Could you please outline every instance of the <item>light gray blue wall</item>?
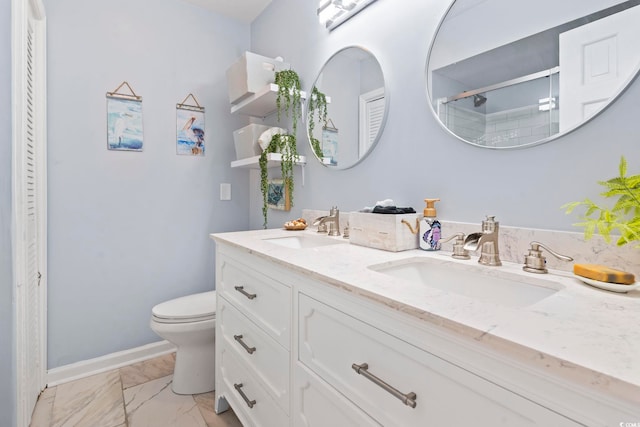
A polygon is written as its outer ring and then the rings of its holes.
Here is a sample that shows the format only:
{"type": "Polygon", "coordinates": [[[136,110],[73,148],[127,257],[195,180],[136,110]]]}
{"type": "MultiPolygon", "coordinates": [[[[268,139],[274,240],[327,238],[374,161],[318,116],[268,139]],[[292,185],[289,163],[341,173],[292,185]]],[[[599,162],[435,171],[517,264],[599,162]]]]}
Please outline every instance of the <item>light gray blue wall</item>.
{"type": "MultiPolygon", "coordinates": [[[[314,5],[297,0],[274,0],[262,16],[252,24],[252,50],[263,55],[281,55],[299,72],[305,88],[309,88],[322,65],[331,54],[343,47],[356,44],[369,49],[378,57],[387,81],[390,109],[386,127],[377,147],[362,163],[349,170],[339,171],[325,169],[312,159],[305,171],[305,186],[297,185],[294,212],[270,214],[270,226],[278,227],[283,219],[296,216],[301,208],[327,209],[336,203],[341,210],[354,210],[388,197],[393,198],[400,205],[410,205],[421,210],[424,197],[439,197],[438,212],[442,219],[480,224],[486,214],[494,214],[503,225],[560,230],[580,231],[571,225],[578,218],[565,215],[560,207],[567,202],[596,196],[601,190],[595,182],[615,176],[621,154],[628,158],[630,171],[640,172],[640,146],[638,142],[637,119],[640,115],[640,82],[636,81],[612,106],[594,120],[572,133],[554,142],[527,149],[500,151],[477,148],[459,141],[442,129],[430,110],[425,90],[426,80],[424,74],[428,50],[438,23],[449,4],[449,0],[378,1],[330,33],[319,26],[314,5]],[[295,17],[282,26],[282,16],[295,17]]],[[[251,209],[251,226],[258,229],[261,224],[260,209],[251,209]]],[[[308,144],[299,143],[300,154],[311,154],[308,144]]],[[[254,180],[252,190],[252,202],[260,197],[254,180]]]]}
{"type": "Polygon", "coordinates": [[[361,62],[361,69],[360,73],[362,80],[360,84],[360,92],[364,93],[384,87],[384,77],[381,72],[380,67],[376,59],[371,57],[361,62]]]}
{"type": "MultiPolygon", "coordinates": [[[[331,125],[335,126],[338,130],[337,138],[338,142],[337,160],[338,166],[349,163],[353,163],[358,157],[358,143],[344,144],[341,141],[357,141],[359,129],[358,124],[358,102],[360,93],[360,61],[347,56],[338,55],[331,60],[330,66],[323,69],[322,84],[321,90],[331,98],[331,103],[327,106],[328,118],[332,120],[331,125]]],[[[322,141],[322,126],[318,125],[319,140],[322,141]]],[[[307,142],[303,137],[302,141],[307,142]]]]}
{"type": "Polygon", "coordinates": [[[248,173],[229,169],[229,162],[235,159],[232,131],[248,123],[244,118],[230,116],[225,71],[250,46],[249,25],[230,20],[181,0],[114,0],[106,2],[89,2],[82,0],[45,0],[48,24],[48,94],[49,272],[48,365],[52,368],[161,340],[148,328],[152,306],[169,298],[214,289],[214,245],[208,233],[248,228],[248,173]],[[125,80],[143,98],[144,152],[107,151],[105,92],[113,90],[125,80]],[[206,109],[205,157],[176,156],[176,107],[191,92],[206,109]],[[219,183],[232,183],[232,201],[219,201],[219,183]]]}
{"type": "Polygon", "coordinates": [[[11,209],[12,205],[11,188],[11,140],[12,136],[11,127],[11,11],[10,2],[5,2],[0,8],[0,344],[0,394],[0,426],[11,426],[15,424],[15,362],[13,358],[15,351],[13,330],[14,324],[12,282],[13,284],[12,263],[11,230],[11,209]]]}

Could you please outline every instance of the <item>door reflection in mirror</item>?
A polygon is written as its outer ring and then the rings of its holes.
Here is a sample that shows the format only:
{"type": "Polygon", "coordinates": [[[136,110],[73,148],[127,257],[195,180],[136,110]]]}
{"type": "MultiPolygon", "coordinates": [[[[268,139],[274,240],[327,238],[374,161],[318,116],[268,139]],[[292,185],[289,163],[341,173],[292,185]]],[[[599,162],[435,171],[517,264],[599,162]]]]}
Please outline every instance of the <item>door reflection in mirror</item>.
{"type": "Polygon", "coordinates": [[[427,66],[427,87],[434,113],[446,129],[461,140],[481,147],[494,148],[526,147],[550,141],[575,129],[594,117],[616,99],[636,77],[640,63],[640,55],[634,47],[640,39],[640,1],[586,0],[515,2],[508,0],[456,0],[441,23],[430,50],[427,66]],[[550,9],[543,10],[542,3],[549,2],[550,9]]]}

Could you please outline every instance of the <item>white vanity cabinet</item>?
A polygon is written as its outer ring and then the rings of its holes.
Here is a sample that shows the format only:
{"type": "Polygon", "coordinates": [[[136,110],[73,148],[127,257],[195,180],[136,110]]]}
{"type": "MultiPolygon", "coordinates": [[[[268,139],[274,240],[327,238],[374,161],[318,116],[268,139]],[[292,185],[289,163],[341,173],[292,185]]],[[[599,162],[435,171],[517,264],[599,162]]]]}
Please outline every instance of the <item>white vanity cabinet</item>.
{"type": "Polygon", "coordinates": [[[242,254],[237,258],[225,255],[218,251],[217,261],[216,360],[216,412],[224,411],[229,403],[245,426],[289,426],[290,393],[291,287],[270,278],[262,272],[251,267],[251,256],[244,262],[242,254]]]}
{"type": "MultiPolygon", "coordinates": [[[[287,258],[228,243],[217,239],[216,269],[217,291],[216,354],[216,411],[221,412],[231,405],[244,426],[356,427],[383,426],[393,427],[456,426],[591,426],[606,427],[639,420],[640,410],[628,402],[562,378],[523,358],[515,359],[513,354],[489,347],[474,339],[439,325],[436,317],[430,322],[405,313],[401,303],[384,304],[372,294],[360,293],[357,287],[318,273],[307,258],[287,258]]],[[[344,256],[364,249],[347,248],[344,256]]],[[[305,256],[321,256],[311,250],[305,256]]]]}
{"type": "Polygon", "coordinates": [[[302,363],[381,424],[387,426],[443,426],[447,425],[516,426],[578,426],[574,422],[461,368],[403,341],[313,298],[299,293],[298,338],[299,359],[302,363]]]}

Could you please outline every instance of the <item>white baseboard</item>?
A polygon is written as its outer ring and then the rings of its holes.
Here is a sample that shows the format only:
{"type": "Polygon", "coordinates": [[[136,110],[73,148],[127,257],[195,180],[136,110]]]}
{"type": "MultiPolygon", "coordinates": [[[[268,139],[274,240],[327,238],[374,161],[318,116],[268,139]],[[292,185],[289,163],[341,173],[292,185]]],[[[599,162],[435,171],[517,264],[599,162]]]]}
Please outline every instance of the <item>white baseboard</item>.
{"type": "Polygon", "coordinates": [[[176,347],[168,341],[165,340],[149,344],[135,348],[113,353],[92,359],[82,361],[48,370],[47,375],[47,386],[52,387],[64,383],[122,367],[167,354],[175,351],[176,347]]]}

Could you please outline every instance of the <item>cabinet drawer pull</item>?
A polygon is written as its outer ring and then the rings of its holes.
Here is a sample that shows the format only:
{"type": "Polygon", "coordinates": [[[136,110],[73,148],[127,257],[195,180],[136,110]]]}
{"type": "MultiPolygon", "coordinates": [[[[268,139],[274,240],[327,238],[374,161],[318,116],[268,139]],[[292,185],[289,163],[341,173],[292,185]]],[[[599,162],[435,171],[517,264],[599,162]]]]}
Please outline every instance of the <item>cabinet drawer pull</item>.
{"type": "Polygon", "coordinates": [[[244,286],[235,286],[235,290],[236,290],[251,300],[257,297],[257,295],[255,294],[251,294],[247,293],[244,289],[244,286]]]}
{"type": "Polygon", "coordinates": [[[248,347],[246,343],[243,340],[243,335],[234,335],[234,339],[250,354],[252,354],[256,351],[256,347],[248,347]]]}
{"type": "Polygon", "coordinates": [[[249,408],[254,408],[252,407],[256,404],[256,400],[249,400],[247,396],[245,394],[241,389],[243,386],[242,382],[238,384],[234,384],[234,387],[246,403],[247,404],[249,408]]]}
{"type": "Polygon", "coordinates": [[[358,374],[362,375],[391,394],[395,397],[402,401],[406,405],[415,408],[416,406],[417,395],[413,392],[405,394],[396,389],[381,379],[377,377],[368,371],[369,367],[367,363],[363,363],[359,365],[354,363],[351,368],[358,374]]]}

